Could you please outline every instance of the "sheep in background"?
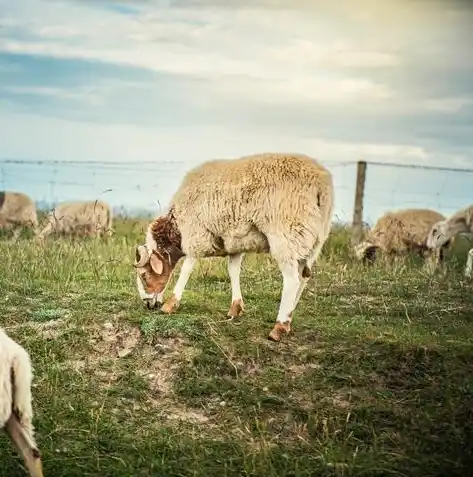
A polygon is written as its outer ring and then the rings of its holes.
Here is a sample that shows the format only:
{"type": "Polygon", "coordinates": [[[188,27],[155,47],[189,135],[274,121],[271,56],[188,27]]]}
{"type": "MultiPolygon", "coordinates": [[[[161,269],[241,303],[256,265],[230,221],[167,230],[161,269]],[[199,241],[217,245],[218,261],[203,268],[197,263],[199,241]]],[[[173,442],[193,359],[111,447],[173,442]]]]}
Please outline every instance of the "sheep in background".
{"type": "MultiPolygon", "coordinates": [[[[457,211],[448,218],[437,222],[433,225],[428,236],[427,245],[430,249],[437,250],[455,238],[459,234],[473,234],[473,204],[457,211]]],[[[470,278],[473,276],[473,247],[468,251],[467,260],[464,272],[465,277],[470,278]]]]}
{"type": "Polygon", "coordinates": [[[19,237],[21,231],[21,227],[36,228],[38,225],[37,213],[35,204],[32,199],[23,193],[8,191],[0,191],[0,229],[9,230],[13,230],[15,239],[19,237]]]}
{"type": "Polygon", "coordinates": [[[292,316],[311,273],[311,267],[318,257],[330,231],[333,212],[334,191],[331,173],[314,159],[302,154],[264,153],[227,160],[208,161],[188,172],[171,200],[169,212],[158,217],[149,225],[145,244],[137,246],[135,262],[137,286],[141,299],[151,308],[161,305],[166,286],[179,259],[185,257],[172,297],[160,309],[169,314],[178,307],[185,287],[198,258],[227,256],[232,295],[232,301],[227,316],[236,317],[244,310],[240,283],[241,264],[245,253],[270,253],[278,263],[283,279],[283,285],[277,320],[267,339],[279,341],[283,333],[289,333],[292,316]]]}
{"type": "Polygon", "coordinates": [[[0,428],[4,428],[21,454],[31,477],[43,477],[41,456],[34,438],[34,428],[32,422],[33,416],[31,386],[32,382],[32,367],[29,355],[25,349],[6,334],[4,330],[0,327],[0,428]]]}
{"type": "Polygon", "coordinates": [[[41,240],[54,232],[63,235],[88,236],[100,236],[111,232],[113,217],[112,211],[109,205],[103,201],[95,200],[97,201],[86,201],[64,202],[59,204],[48,215],[46,219],[46,223],[43,227],[37,234],[37,238],[41,240]]]}
{"type": "MultiPolygon", "coordinates": [[[[364,241],[354,247],[356,257],[364,262],[374,262],[378,255],[378,250],[385,254],[390,260],[397,255],[405,255],[410,252],[416,252],[423,256],[431,255],[427,246],[427,237],[432,226],[437,222],[446,218],[443,215],[436,211],[428,209],[403,209],[385,213],[368,232],[364,241]]],[[[436,265],[443,260],[445,250],[449,245],[448,241],[440,248],[433,253],[433,258],[436,265]]]]}

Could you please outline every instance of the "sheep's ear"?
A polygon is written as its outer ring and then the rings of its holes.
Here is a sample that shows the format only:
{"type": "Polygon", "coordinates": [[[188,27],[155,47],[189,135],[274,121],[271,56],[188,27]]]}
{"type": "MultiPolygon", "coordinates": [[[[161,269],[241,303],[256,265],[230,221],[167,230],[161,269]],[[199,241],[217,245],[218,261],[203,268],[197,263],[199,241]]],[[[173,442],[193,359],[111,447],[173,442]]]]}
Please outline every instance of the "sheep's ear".
{"type": "Polygon", "coordinates": [[[156,253],[152,253],[151,257],[150,258],[150,264],[152,269],[156,274],[161,275],[163,272],[163,262],[158,256],[156,253]]]}

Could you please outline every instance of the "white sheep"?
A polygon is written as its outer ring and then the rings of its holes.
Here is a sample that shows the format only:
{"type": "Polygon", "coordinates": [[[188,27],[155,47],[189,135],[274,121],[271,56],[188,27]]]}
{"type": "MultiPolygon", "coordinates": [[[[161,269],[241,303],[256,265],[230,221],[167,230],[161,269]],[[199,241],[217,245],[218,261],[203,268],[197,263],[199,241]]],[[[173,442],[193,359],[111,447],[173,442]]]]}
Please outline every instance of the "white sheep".
{"type": "MultiPolygon", "coordinates": [[[[443,215],[436,211],[428,209],[400,209],[402,210],[390,211],[379,218],[373,228],[369,230],[364,241],[354,247],[354,251],[357,258],[366,262],[372,262],[376,259],[378,250],[382,252],[391,260],[396,256],[405,255],[414,251],[422,256],[431,255],[426,243],[429,232],[433,224],[446,218],[443,215]]],[[[443,259],[445,248],[449,247],[449,243],[445,243],[434,255],[435,266],[443,259]]]]}
{"type": "Polygon", "coordinates": [[[0,327],[0,428],[4,428],[21,454],[31,477],[43,477],[41,455],[34,438],[34,428],[32,422],[33,416],[31,386],[32,382],[32,366],[28,352],[20,345],[7,335],[4,330],[0,327]]]}
{"type": "MultiPolygon", "coordinates": [[[[433,225],[428,236],[427,245],[430,249],[437,249],[452,240],[459,234],[473,234],[473,204],[457,211],[448,218],[437,222],[433,225]]],[[[468,251],[467,260],[464,272],[465,277],[470,278],[473,276],[473,247],[468,251]]]]}
{"type": "Polygon", "coordinates": [[[110,234],[113,218],[112,210],[106,202],[98,200],[91,200],[89,201],[79,201],[63,202],[57,205],[48,215],[42,228],[36,233],[37,239],[41,240],[54,232],[64,235],[87,236],[99,236],[107,233],[110,234]]]}
{"type": "Polygon", "coordinates": [[[168,281],[179,259],[185,257],[172,297],[160,309],[169,314],[177,308],[190,275],[199,257],[228,257],[228,269],[233,299],[227,316],[238,317],[244,308],[240,284],[241,263],[245,253],[270,253],[278,263],[283,279],[283,285],[277,320],[267,339],[279,341],[283,333],[289,333],[292,316],[311,273],[311,267],[318,257],[330,231],[333,212],[334,193],[332,174],[315,160],[303,154],[263,153],[227,160],[215,160],[204,163],[187,173],[173,197],[168,212],[157,218],[149,225],[144,245],[137,246],[135,262],[138,292],[150,309],[161,304],[168,281]]]}

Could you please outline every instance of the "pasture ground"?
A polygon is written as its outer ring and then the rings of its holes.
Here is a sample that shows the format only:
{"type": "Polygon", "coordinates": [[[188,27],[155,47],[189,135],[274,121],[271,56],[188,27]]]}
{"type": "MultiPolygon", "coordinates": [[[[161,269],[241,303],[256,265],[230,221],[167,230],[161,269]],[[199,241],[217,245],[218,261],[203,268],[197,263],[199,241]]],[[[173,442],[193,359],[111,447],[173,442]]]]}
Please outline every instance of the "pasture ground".
{"type": "MultiPolygon", "coordinates": [[[[130,476],[208,477],[213,476],[299,477],[314,476],[467,476],[473,463],[473,282],[465,280],[461,273],[465,258],[460,239],[444,273],[431,276],[415,260],[388,267],[381,263],[369,269],[355,263],[349,256],[346,230],[334,230],[294,316],[294,333],[278,344],[266,340],[276,317],[281,287],[280,273],[269,256],[246,256],[241,279],[246,311],[241,321],[229,322],[225,319],[230,302],[230,288],[225,259],[203,259],[190,280],[177,315],[168,316],[144,309],[137,295],[132,264],[135,243],[142,241],[145,222],[118,221],[115,236],[105,241],[51,239],[43,249],[24,238],[14,247],[7,239],[0,240],[0,324],[30,352],[35,368],[34,406],[37,437],[43,455],[45,477],[130,476]]],[[[3,433],[0,437],[0,476],[19,477],[25,474],[18,456],[3,433]]]]}

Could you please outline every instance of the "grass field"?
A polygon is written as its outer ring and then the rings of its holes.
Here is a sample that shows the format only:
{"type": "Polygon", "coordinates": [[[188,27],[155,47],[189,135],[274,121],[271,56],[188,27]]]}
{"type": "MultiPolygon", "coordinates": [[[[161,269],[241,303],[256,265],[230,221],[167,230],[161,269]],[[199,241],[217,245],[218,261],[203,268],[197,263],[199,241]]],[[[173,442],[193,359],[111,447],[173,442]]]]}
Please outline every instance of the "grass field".
{"type": "MultiPolygon", "coordinates": [[[[349,257],[347,232],[335,229],[293,318],[294,333],[278,344],[266,340],[275,320],[281,289],[281,276],[269,256],[246,256],[241,281],[247,311],[240,321],[225,321],[230,301],[230,288],[225,259],[204,259],[191,277],[178,313],[169,317],[143,307],[136,293],[133,261],[135,244],[142,241],[144,223],[118,222],[116,235],[106,243],[89,240],[75,243],[53,238],[43,250],[24,238],[15,247],[7,240],[0,241],[1,326],[30,352],[35,368],[35,423],[46,477],[127,476],[258,476],[467,476],[473,463],[473,282],[463,279],[464,249],[449,258],[446,272],[431,276],[415,261],[389,267],[379,264],[367,270],[349,257]]],[[[22,463],[4,434],[0,435],[0,476],[11,477],[25,476],[22,463]]]]}

